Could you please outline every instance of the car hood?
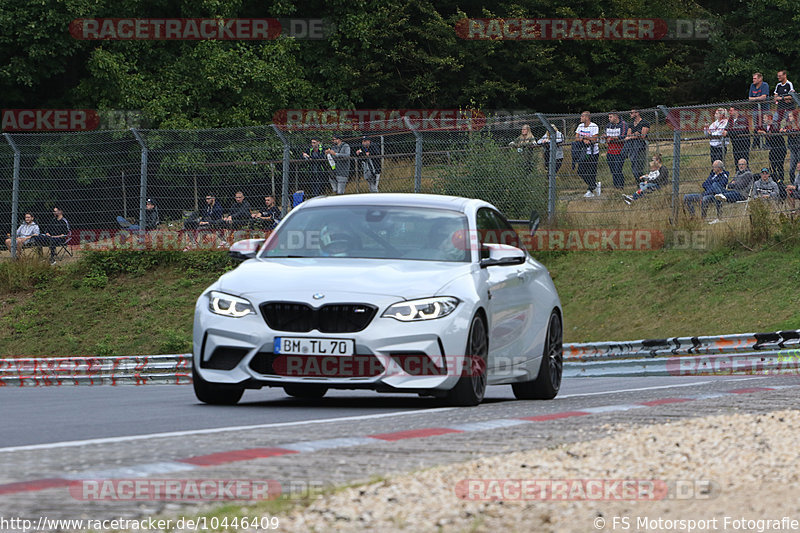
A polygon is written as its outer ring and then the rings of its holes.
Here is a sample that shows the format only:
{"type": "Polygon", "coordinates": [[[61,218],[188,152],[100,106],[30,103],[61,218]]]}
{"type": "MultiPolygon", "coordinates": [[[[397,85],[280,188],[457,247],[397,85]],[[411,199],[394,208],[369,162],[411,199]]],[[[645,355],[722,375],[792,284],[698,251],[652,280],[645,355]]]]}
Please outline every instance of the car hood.
{"type": "Polygon", "coordinates": [[[215,288],[236,295],[282,294],[313,293],[333,293],[369,294],[395,297],[401,299],[411,299],[437,295],[437,291],[457,277],[470,273],[474,266],[470,263],[461,263],[391,259],[327,258],[274,258],[262,260],[248,260],[234,270],[223,275],[215,288]]]}

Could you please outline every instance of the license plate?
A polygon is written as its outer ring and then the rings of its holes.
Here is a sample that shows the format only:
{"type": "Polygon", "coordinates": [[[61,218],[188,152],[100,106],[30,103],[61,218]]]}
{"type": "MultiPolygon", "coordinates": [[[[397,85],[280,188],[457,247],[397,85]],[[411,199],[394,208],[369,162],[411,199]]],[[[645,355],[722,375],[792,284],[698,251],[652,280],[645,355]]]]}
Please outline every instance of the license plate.
{"type": "Polygon", "coordinates": [[[308,337],[275,337],[273,353],[278,354],[303,355],[352,356],[355,352],[355,339],[306,338],[308,337]]]}

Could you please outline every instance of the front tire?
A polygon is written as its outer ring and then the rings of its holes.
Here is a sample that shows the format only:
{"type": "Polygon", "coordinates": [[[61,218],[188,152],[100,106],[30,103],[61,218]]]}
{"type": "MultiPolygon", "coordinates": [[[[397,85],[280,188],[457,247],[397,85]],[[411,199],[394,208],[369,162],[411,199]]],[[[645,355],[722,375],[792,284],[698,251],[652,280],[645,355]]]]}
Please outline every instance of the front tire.
{"type": "Polygon", "coordinates": [[[465,367],[462,371],[463,375],[459,379],[456,385],[447,394],[446,400],[449,405],[456,406],[474,406],[480,404],[484,397],[487,384],[487,374],[488,338],[486,324],[480,315],[476,314],[473,318],[468,337],[465,352],[466,356],[465,367]]]}
{"type": "Polygon", "coordinates": [[[194,391],[197,399],[204,403],[212,405],[236,405],[241,398],[244,392],[244,387],[237,385],[211,383],[201,378],[193,364],[192,373],[194,391]]]}
{"type": "Polygon", "coordinates": [[[512,384],[513,393],[517,399],[552,399],[558,394],[561,384],[563,369],[563,331],[561,317],[555,309],[551,314],[546,335],[544,350],[537,378],[531,381],[512,384]]]}
{"type": "Polygon", "coordinates": [[[308,399],[318,399],[323,397],[327,393],[328,388],[323,386],[317,385],[294,384],[292,385],[286,385],[283,387],[286,394],[293,397],[308,399]]]}

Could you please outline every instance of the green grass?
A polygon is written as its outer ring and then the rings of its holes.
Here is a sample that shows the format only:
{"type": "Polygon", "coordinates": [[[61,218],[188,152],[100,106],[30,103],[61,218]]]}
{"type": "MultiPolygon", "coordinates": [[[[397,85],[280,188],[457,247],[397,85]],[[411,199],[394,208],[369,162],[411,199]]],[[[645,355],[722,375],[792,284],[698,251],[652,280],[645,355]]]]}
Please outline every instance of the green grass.
{"type": "MultiPolygon", "coordinates": [[[[797,286],[800,274],[800,246],[767,244],[757,251],[719,247],[710,251],[678,250],[595,252],[539,252],[535,254],[551,271],[564,306],[566,342],[576,342],[777,330],[800,328],[800,309],[797,305],[797,286]]],[[[128,355],[190,352],[194,302],[201,291],[232,265],[224,252],[85,252],[78,261],[53,268],[36,262],[0,262],[0,356],[128,355]]]]}

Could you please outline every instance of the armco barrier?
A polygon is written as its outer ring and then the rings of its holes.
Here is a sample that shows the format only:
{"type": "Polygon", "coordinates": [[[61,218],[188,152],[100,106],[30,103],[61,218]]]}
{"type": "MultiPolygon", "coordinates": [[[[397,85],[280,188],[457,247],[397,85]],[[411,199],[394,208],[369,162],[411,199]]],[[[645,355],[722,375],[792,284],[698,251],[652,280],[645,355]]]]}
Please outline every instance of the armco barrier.
{"type": "MultiPolygon", "coordinates": [[[[776,332],[690,337],[568,344],[564,346],[564,377],[663,376],[698,376],[740,374],[800,374],[800,329],[776,332]]],[[[23,386],[185,384],[191,384],[191,354],[118,357],[83,357],[0,359],[0,386],[23,386]]]]}
{"type": "Polygon", "coordinates": [[[81,357],[0,359],[0,386],[47,386],[70,385],[112,385],[131,384],[135,385],[154,384],[191,384],[191,354],[172,354],[168,355],[117,357],[81,357]]]}

